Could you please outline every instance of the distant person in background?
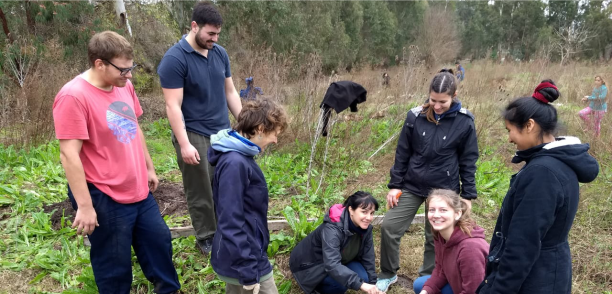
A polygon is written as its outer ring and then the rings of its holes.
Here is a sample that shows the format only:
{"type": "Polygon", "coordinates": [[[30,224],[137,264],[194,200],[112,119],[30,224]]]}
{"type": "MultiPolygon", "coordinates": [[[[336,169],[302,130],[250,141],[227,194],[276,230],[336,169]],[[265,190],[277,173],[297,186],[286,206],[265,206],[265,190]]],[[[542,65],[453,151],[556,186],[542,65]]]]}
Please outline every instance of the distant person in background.
{"type": "Polygon", "coordinates": [[[604,116],[607,111],[607,103],[606,99],[608,90],[607,89],[606,84],[602,77],[598,75],[599,76],[595,76],[595,80],[594,82],[595,86],[590,96],[585,96],[582,99],[583,102],[589,101],[589,106],[583,109],[579,113],[579,115],[586,124],[587,128],[591,128],[594,132],[596,137],[599,137],[600,133],[601,126],[601,122],[604,116]]]}
{"type": "Polygon", "coordinates": [[[557,127],[557,111],[552,104],[561,94],[552,80],[544,80],[536,88],[532,96],[518,98],[506,105],[503,115],[510,142],[514,144],[517,150],[511,161],[516,164],[525,162],[520,171],[511,177],[510,186],[501,206],[492,238],[486,268],[485,279],[476,292],[482,294],[514,293],[521,294],[570,294],[572,285],[572,258],[568,236],[579,207],[580,195],[580,183],[587,183],[593,181],[599,173],[599,164],[589,153],[589,144],[582,144],[577,137],[554,137],[557,127]]]}
{"type": "Polygon", "coordinates": [[[359,191],[347,198],[343,204],[334,204],[325,216],[323,224],[297,244],[291,253],[290,260],[290,268],[296,281],[304,293],[309,294],[317,292],[323,294],[338,294],[345,293],[348,289],[361,290],[370,294],[378,294],[382,292],[376,288],[377,277],[375,271],[375,256],[371,223],[379,206],[377,201],[370,193],[359,191]]]}
{"type": "Polygon", "coordinates": [[[429,222],[433,231],[435,247],[436,264],[431,276],[423,276],[416,279],[413,288],[416,294],[431,294],[474,293],[484,278],[486,258],[488,254],[489,245],[485,240],[484,229],[476,225],[475,221],[471,217],[470,210],[466,204],[455,191],[444,189],[436,189],[431,192],[426,202],[426,209],[429,222]]]}
{"type": "Polygon", "coordinates": [[[241,89],[240,92],[240,97],[247,100],[253,100],[257,99],[257,95],[263,95],[263,90],[259,87],[255,87],[254,84],[254,79],[251,75],[251,77],[245,79],[246,85],[247,83],[247,88],[245,89],[241,89]]]}
{"type": "Polygon", "coordinates": [[[211,137],[211,146],[208,151],[208,158],[215,169],[213,185],[213,194],[216,217],[218,221],[210,261],[213,269],[220,279],[226,283],[225,294],[259,293],[264,294],[278,294],[274,281],[272,269],[267,253],[270,238],[267,221],[269,195],[267,183],[263,173],[254,157],[259,154],[270,144],[277,142],[277,136],[287,127],[287,116],[282,107],[275,103],[266,99],[246,101],[233,129],[222,130],[211,137]]]}
{"type": "Polygon", "coordinates": [[[93,35],[87,47],[90,68],[67,83],[58,93],[53,104],[53,114],[56,136],[59,141],[61,162],[68,182],[68,196],[76,213],[72,227],[77,229],[76,233],[88,236],[91,244],[90,259],[98,292],[104,294],[129,294],[132,287],[132,247],[145,276],[153,285],[154,293],[176,293],[180,286],[172,258],[172,247],[170,231],[160,213],[158,205],[152,194],[157,188],[159,183],[138,119],[143,113],[140,103],[130,80],[135,67],[133,46],[122,36],[110,30],[93,35]]]}
{"type": "Polygon", "coordinates": [[[465,70],[462,66],[459,61],[457,61],[455,62],[456,70],[456,77],[459,82],[463,81],[465,77],[465,70]]]}
{"type": "Polygon", "coordinates": [[[387,72],[383,73],[382,77],[383,79],[383,83],[381,84],[385,87],[388,87],[390,84],[390,77],[387,72]]]}

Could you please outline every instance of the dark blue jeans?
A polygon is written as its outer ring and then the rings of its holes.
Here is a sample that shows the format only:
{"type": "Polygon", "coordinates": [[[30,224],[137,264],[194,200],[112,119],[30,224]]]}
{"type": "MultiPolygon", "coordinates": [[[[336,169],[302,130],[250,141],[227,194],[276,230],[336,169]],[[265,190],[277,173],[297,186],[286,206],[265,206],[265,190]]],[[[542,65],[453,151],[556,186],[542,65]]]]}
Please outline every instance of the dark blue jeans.
{"type": "MultiPolygon", "coordinates": [[[[413,288],[415,293],[418,294],[420,293],[425,283],[431,276],[432,275],[428,275],[426,276],[422,276],[418,278],[414,281],[413,288]]],[[[453,294],[453,292],[449,284],[446,284],[441,290],[441,294],[453,294]]]]}
{"type": "MultiPolygon", "coordinates": [[[[317,291],[323,294],[341,294],[345,293],[348,289],[339,283],[330,276],[328,275],[316,288],[317,291]]],[[[353,271],[358,274],[358,275],[365,283],[369,282],[369,278],[367,273],[363,265],[360,262],[354,261],[344,265],[353,271]]]]}
{"type": "MultiPolygon", "coordinates": [[[[146,199],[136,203],[128,204],[121,204],[116,202],[110,197],[99,190],[92,183],[88,185],[99,226],[88,236],[91,244],[90,257],[96,283],[100,294],[130,294],[132,278],[131,247],[133,247],[144,274],[154,286],[154,292],[163,294],[175,292],[181,288],[172,259],[172,248],[170,231],[160,214],[158,205],[150,192],[146,199]]],[[[71,190],[68,187],[68,195],[74,209],[78,209],[77,205],[71,190]]]]}

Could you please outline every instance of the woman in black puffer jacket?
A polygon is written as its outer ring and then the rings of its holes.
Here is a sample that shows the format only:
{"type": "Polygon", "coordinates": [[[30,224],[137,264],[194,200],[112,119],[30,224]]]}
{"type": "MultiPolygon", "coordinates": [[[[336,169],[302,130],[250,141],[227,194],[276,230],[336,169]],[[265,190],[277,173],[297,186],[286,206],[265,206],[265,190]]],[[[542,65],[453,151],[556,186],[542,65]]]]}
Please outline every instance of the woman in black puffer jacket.
{"type": "MultiPolygon", "coordinates": [[[[379,279],[377,283],[379,290],[386,292],[391,284],[396,282],[400,261],[399,250],[400,240],[410,225],[420,206],[424,203],[432,189],[447,189],[457,192],[471,209],[471,200],[477,197],[475,182],[476,162],[479,156],[477,139],[473,115],[463,107],[457,97],[457,82],[452,70],[441,70],[431,81],[428,100],[424,105],[411,109],[408,113],[398,141],[394,164],[390,172],[389,191],[387,195],[388,210],[381,227],[381,250],[379,279]]],[[[431,275],[435,264],[434,244],[429,222],[425,224],[425,246],[423,263],[419,271],[420,276],[431,275]]]]}
{"type": "Polygon", "coordinates": [[[371,223],[375,212],[378,208],[378,203],[374,197],[366,192],[359,191],[346,199],[343,205],[339,204],[333,205],[325,216],[324,221],[319,227],[300,242],[291,253],[290,262],[290,268],[297,282],[305,293],[309,294],[315,291],[325,294],[345,293],[347,289],[360,290],[370,294],[380,294],[375,285],[377,278],[375,271],[375,256],[372,235],[372,227],[371,223]]]}

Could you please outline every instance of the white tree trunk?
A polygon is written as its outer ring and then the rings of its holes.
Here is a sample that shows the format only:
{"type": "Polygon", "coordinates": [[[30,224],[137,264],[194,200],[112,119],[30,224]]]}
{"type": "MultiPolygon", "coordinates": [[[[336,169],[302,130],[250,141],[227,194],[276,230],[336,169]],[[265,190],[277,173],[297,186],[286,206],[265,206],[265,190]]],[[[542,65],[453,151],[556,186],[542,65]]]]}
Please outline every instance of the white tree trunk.
{"type": "Polygon", "coordinates": [[[128,31],[130,37],[132,36],[132,32],[129,23],[126,10],[124,1],[122,0],[115,0],[115,8],[117,16],[118,17],[120,18],[122,24],[127,26],[128,31]]]}

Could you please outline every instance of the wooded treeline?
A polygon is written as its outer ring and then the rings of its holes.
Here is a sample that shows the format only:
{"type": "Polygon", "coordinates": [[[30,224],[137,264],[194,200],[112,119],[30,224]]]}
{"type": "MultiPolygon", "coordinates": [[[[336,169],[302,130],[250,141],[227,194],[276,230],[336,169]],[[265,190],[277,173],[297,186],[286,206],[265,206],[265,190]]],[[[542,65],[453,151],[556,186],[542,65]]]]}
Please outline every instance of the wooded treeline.
{"type": "Polygon", "coordinates": [[[421,59],[430,62],[448,62],[456,58],[465,59],[496,58],[500,59],[525,60],[541,58],[564,62],[573,59],[609,59],[612,48],[612,25],[610,1],[538,1],[433,1],[311,2],[276,1],[266,2],[220,2],[227,22],[223,28],[233,33],[228,36],[238,39],[242,44],[268,46],[278,53],[293,54],[317,53],[322,57],[324,69],[347,68],[366,63],[373,65],[393,65],[401,61],[410,45],[417,45],[421,59]]]}
{"type": "MultiPolygon", "coordinates": [[[[573,60],[600,62],[608,61],[612,52],[612,14],[611,1],[429,1],[217,1],[225,21],[219,43],[228,49],[233,65],[243,75],[270,73],[270,81],[301,79],[313,72],[326,74],[366,67],[381,68],[403,63],[408,67],[420,61],[432,66],[451,63],[456,60],[493,59],[499,61],[545,59],[564,64],[573,60]]],[[[50,104],[55,94],[64,83],[87,68],[86,43],[95,32],[112,29],[124,35],[134,44],[136,62],[140,65],[133,79],[137,91],[143,95],[158,90],[156,67],[165,52],[188,28],[194,1],[164,1],[147,4],[135,1],[23,1],[0,1],[0,139],[1,144],[5,137],[22,138],[24,133],[46,133],[41,128],[50,129],[50,104]],[[7,135],[7,127],[15,127],[14,135],[7,135]],[[126,8],[121,14],[116,11],[118,6],[126,8]],[[23,132],[22,127],[34,128],[23,132]],[[33,119],[40,120],[31,125],[33,119]]]]}
{"type": "MultiPolygon", "coordinates": [[[[418,48],[418,58],[430,63],[447,62],[456,59],[471,59],[490,58],[520,60],[543,58],[563,62],[573,59],[609,59],[612,51],[612,9],[607,1],[418,1],[217,1],[225,19],[221,43],[232,50],[256,50],[269,49],[275,53],[304,59],[314,52],[320,56],[324,71],[350,69],[362,65],[393,66],[406,58],[408,48],[418,48]]],[[[6,73],[14,70],[6,63],[25,47],[33,54],[45,49],[39,46],[54,37],[63,48],[65,58],[74,59],[74,54],[82,59],[87,39],[95,30],[111,28],[127,34],[124,21],[108,22],[107,15],[96,13],[97,7],[106,2],[91,3],[82,1],[25,1],[0,1],[0,19],[4,34],[0,40],[4,53],[0,58],[0,65],[6,73]]],[[[133,23],[143,17],[140,6],[161,6],[167,11],[156,9],[158,19],[169,20],[163,24],[171,27],[177,39],[188,25],[193,1],[180,1],[176,0],[145,5],[138,2],[126,1],[128,19],[133,23]]],[[[139,41],[139,36],[150,33],[134,29],[134,38],[139,41]]]]}

